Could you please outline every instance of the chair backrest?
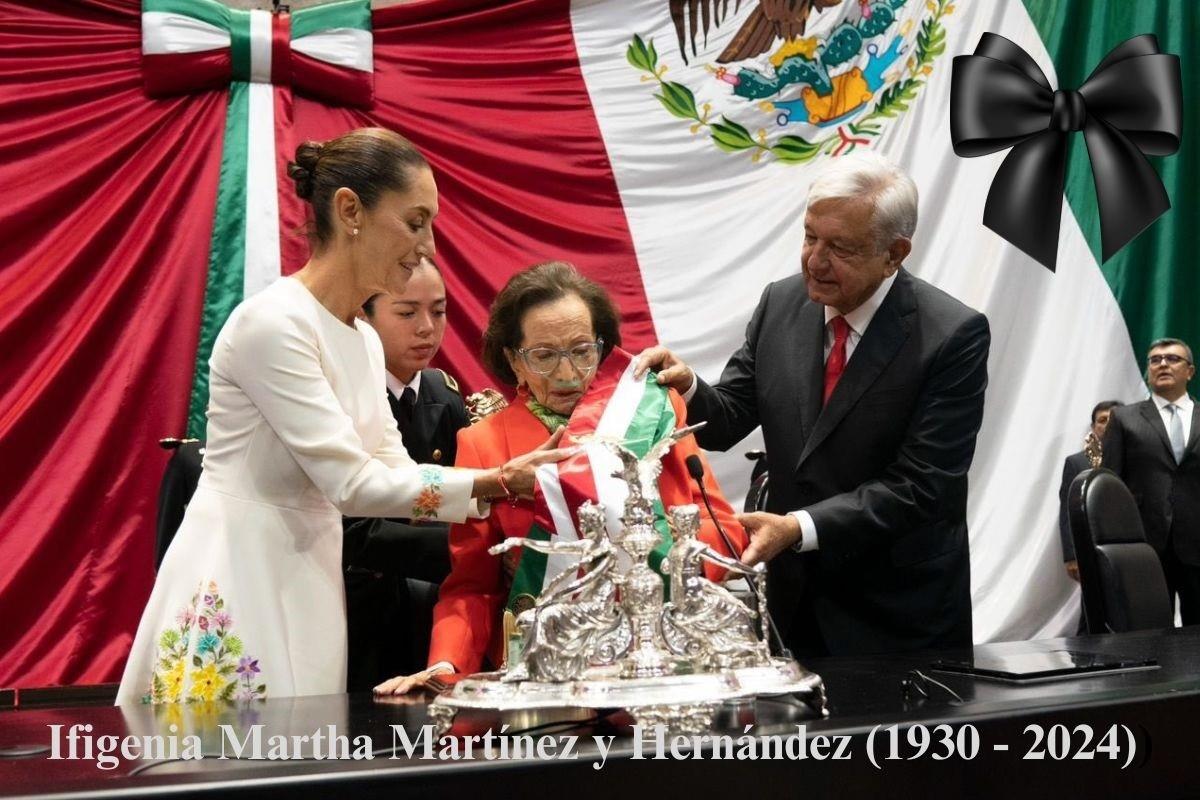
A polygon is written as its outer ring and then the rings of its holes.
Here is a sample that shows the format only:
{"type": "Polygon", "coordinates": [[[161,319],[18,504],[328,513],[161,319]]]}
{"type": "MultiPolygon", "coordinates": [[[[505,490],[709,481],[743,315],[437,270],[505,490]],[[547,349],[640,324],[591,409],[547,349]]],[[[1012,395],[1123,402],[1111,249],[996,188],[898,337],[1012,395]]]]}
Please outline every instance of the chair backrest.
{"type": "Polygon", "coordinates": [[[1089,469],[1080,473],[1071,484],[1068,494],[1069,521],[1079,567],[1085,619],[1088,633],[1120,632],[1169,627],[1173,624],[1173,613],[1160,560],[1153,548],[1146,542],[1139,512],[1131,493],[1117,475],[1106,469],[1089,469]]]}
{"type": "Polygon", "coordinates": [[[160,565],[167,549],[181,523],[187,506],[197,486],[201,473],[204,443],[196,440],[163,440],[172,444],[162,444],[173,448],[173,452],[166,466],[159,489],[156,525],[156,543],[155,568],[160,565]]]}
{"type": "Polygon", "coordinates": [[[768,483],[769,477],[765,450],[753,450],[745,453],[745,457],[754,463],[751,475],[751,482],[743,504],[743,511],[747,513],[766,510],[768,496],[768,483]]]}

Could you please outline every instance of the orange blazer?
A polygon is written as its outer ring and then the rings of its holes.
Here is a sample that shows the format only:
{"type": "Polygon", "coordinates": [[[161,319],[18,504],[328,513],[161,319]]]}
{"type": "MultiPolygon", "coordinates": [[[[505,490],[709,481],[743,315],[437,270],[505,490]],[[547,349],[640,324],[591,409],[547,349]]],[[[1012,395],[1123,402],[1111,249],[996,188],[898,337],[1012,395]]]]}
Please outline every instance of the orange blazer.
{"type": "MultiPolygon", "coordinates": [[[[451,525],[449,536],[451,571],[441,588],[434,614],[429,663],[451,662],[459,673],[479,672],[487,655],[493,667],[502,664],[503,646],[501,616],[511,587],[502,570],[500,557],[490,555],[486,550],[509,536],[525,536],[533,523],[533,501],[520,501],[515,507],[506,502],[493,503],[489,517],[451,525]]],[[[516,403],[459,432],[456,467],[492,468],[540,445],[550,436],[545,426],[521,403],[516,403]]],[[[679,441],[666,455],[658,486],[664,508],[690,503],[700,505],[702,523],[700,538],[719,552],[730,555],[703,504],[699,491],[687,470],[685,460],[694,453],[704,457],[692,436],[679,441]]],[[[740,552],[746,545],[747,537],[717,485],[705,459],[705,483],[714,510],[727,534],[740,552]]],[[[681,397],[672,390],[670,397],[679,427],[686,425],[686,407],[681,397]]],[[[720,570],[709,570],[710,576],[720,577],[720,570]]]]}

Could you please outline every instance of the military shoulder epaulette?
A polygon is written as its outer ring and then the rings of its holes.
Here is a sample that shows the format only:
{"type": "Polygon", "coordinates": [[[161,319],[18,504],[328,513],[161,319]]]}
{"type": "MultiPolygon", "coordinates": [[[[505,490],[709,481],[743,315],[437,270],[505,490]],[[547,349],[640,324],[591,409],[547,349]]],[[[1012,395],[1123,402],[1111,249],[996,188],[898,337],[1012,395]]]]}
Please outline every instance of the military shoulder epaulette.
{"type": "Polygon", "coordinates": [[[455,393],[461,395],[461,392],[456,380],[443,370],[437,368],[437,370],[442,376],[446,387],[455,393]]]}

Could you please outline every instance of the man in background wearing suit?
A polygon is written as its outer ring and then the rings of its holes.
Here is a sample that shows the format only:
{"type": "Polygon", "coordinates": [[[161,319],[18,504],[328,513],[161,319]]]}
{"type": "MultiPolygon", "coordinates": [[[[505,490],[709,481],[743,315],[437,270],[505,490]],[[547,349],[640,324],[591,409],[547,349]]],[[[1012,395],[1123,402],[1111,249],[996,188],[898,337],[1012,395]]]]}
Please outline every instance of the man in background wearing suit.
{"type": "Polygon", "coordinates": [[[834,161],[814,182],[809,193],[800,273],[767,286],[747,328],[745,344],[731,357],[717,384],[709,386],[665,348],[652,348],[641,355],[640,366],[661,368],[658,380],[686,394],[689,422],[708,422],[696,436],[703,447],[724,451],[762,425],[769,469],[768,511],[739,516],[752,538],[743,559],[769,562],[768,606],[788,646],[799,656],[875,653],[972,645],[969,549],[966,521],[967,478],[983,413],[990,335],[987,318],[903,269],[917,221],[917,189],[910,177],[876,154],[861,151],[834,161]]]}
{"type": "MultiPolygon", "coordinates": [[[[1066,570],[1072,580],[1079,582],[1079,574],[1069,522],[1067,498],[1070,485],[1079,474],[1092,466],[1086,451],[1082,450],[1069,456],[1065,460],[1059,494],[1060,503],[1059,528],[1062,552],[1066,570]]],[[[1093,408],[1091,416],[1091,434],[1097,442],[1102,442],[1113,409],[1121,405],[1120,401],[1111,400],[1099,403],[1093,408]]]]}
{"type": "MultiPolygon", "coordinates": [[[[418,671],[425,666],[438,586],[449,572],[448,526],[441,523],[413,524],[406,520],[346,519],[344,525],[343,563],[345,567],[348,631],[348,690],[367,690],[390,676],[418,671]]],[[[362,315],[380,335],[385,355],[389,401],[406,449],[416,462],[453,465],[458,431],[469,423],[464,403],[455,380],[440,370],[427,367],[441,345],[446,323],[446,288],[437,267],[426,260],[413,273],[403,295],[375,295],[364,306],[362,315]]]]}
{"type": "Polygon", "coordinates": [[[1192,349],[1180,339],[1163,338],[1152,343],[1148,355],[1147,378],[1152,394],[1150,399],[1114,410],[1103,443],[1103,464],[1123,479],[1136,500],[1147,539],[1160,556],[1172,602],[1177,594],[1183,625],[1200,624],[1200,409],[1187,392],[1187,384],[1196,375],[1192,349]]]}

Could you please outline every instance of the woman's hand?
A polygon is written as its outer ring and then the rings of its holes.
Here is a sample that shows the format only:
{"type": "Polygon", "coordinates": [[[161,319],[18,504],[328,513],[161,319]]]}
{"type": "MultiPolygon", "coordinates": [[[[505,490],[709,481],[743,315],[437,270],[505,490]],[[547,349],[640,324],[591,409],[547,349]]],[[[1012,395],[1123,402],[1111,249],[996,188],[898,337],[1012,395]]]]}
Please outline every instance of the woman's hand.
{"type": "Polygon", "coordinates": [[[419,690],[437,693],[444,691],[447,686],[438,676],[452,674],[453,670],[445,666],[439,665],[408,676],[397,676],[384,682],[373,689],[374,695],[402,695],[419,690]]]}
{"type": "Polygon", "coordinates": [[[543,464],[561,461],[575,452],[575,448],[559,448],[559,444],[565,432],[565,426],[560,426],[541,446],[527,453],[512,459],[499,468],[502,486],[507,488],[506,494],[516,495],[523,498],[533,498],[536,480],[535,474],[538,467],[543,464]]]}
{"type": "Polygon", "coordinates": [[[560,426],[544,443],[534,450],[512,459],[500,467],[478,473],[471,496],[494,499],[506,497],[513,500],[517,498],[533,498],[536,469],[542,464],[559,462],[576,452],[576,447],[562,448],[558,446],[565,431],[565,427],[560,426]]]}

